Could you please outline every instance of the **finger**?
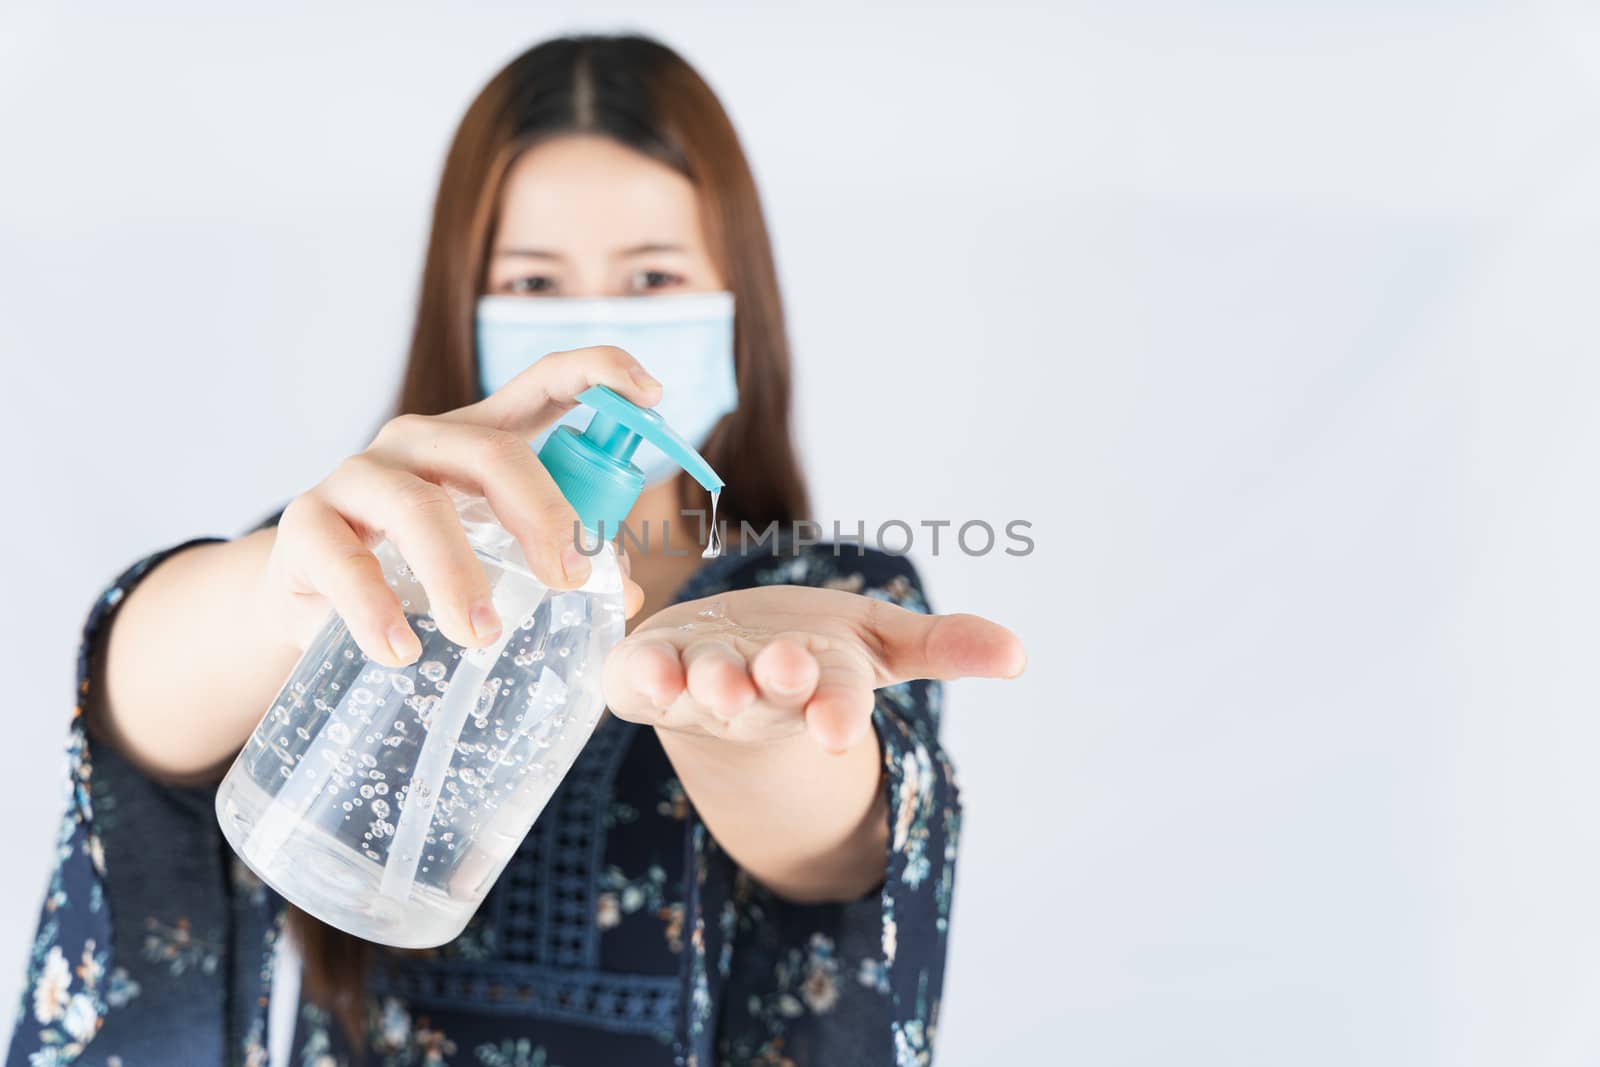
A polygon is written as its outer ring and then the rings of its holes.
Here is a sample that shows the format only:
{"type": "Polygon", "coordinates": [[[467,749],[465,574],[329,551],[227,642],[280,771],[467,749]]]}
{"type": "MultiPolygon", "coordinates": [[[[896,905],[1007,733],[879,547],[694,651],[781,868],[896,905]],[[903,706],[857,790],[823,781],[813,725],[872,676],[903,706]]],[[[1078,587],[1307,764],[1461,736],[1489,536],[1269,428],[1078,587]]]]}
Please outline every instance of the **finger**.
{"type": "Polygon", "coordinates": [[[676,646],[663,639],[634,638],[623,641],[605,661],[603,686],[607,704],[619,717],[632,721],[649,721],[660,716],[685,691],[686,679],[676,646]]]}
{"type": "Polygon", "coordinates": [[[577,546],[577,513],[522,436],[485,426],[455,422],[436,417],[403,415],[387,423],[368,450],[388,465],[410,471],[425,480],[458,484],[484,496],[499,523],[515,537],[536,577],[552,588],[572,590],[588,580],[593,566],[577,546]]]}
{"type": "Polygon", "coordinates": [[[969,614],[925,615],[872,599],[865,624],[873,633],[868,645],[877,649],[884,678],[878,684],[889,684],[920,678],[949,680],[966,677],[1012,678],[1021,674],[1026,665],[1026,652],[1016,635],[997,623],[969,614]]]}
{"type": "Polygon", "coordinates": [[[765,703],[780,707],[801,707],[812,697],[820,675],[820,667],[817,659],[800,640],[780,635],[765,646],[751,661],[749,673],[765,703]]]}
{"type": "Polygon", "coordinates": [[[650,408],[660,401],[662,387],[631,354],[616,346],[594,346],[547,354],[484,400],[439,417],[486,425],[529,438],[546,428],[574,405],[579,394],[595,385],[606,385],[637,405],[650,408]]]}
{"type": "Polygon", "coordinates": [[[857,652],[840,649],[825,649],[815,654],[821,671],[814,692],[804,708],[808,732],[821,747],[832,752],[844,752],[862,740],[870,730],[870,721],[874,703],[874,673],[869,662],[857,652]]]}
{"type": "Polygon", "coordinates": [[[443,488],[406,471],[390,468],[363,454],[347,460],[313,492],[349,521],[379,531],[392,542],[427,593],[430,610],[441,631],[453,642],[468,647],[485,647],[498,637],[502,626],[491,600],[487,577],[466,538],[453,502],[443,488]]]}
{"type": "Polygon", "coordinates": [[[624,619],[631,619],[642,609],[645,597],[645,593],[641,586],[630,578],[624,578],[623,586],[624,596],[624,619]]]}
{"type": "Polygon", "coordinates": [[[308,494],[296,499],[280,518],[279,535],[287,541],[317,546],[306,554],[302,564],[307,580],[332,606],[366,656],[392,667],[404,666],[421,655],[421,644],[406,618],[398,598],[387,583],[377,559],[337,511],[308,494]]]}
{"type": "Polygon", "coordinates": [[[747,709],[757,697],[756,688],[750,677],[745,657],[727,642],[711,637],[693,641],[681,653],[687,680],[687,689],[691,698],[718,718],[728,722],[747,709]]]}
{"type": "Polygon", "coordinates": [[[631,557],[628,553],[619,535],[613,542],[620,570],[623,578],[624,596],[624,619],[631,619],[642,609],[645,597],[643,589],[632,577],[631,557]]]}

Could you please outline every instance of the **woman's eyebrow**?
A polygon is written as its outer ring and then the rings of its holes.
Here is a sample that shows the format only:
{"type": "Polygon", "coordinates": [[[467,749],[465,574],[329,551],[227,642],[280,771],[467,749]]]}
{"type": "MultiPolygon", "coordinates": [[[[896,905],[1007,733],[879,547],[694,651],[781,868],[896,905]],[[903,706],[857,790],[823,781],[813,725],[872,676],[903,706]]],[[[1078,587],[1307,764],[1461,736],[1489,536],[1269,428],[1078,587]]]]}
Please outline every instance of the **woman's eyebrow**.
{"type": "MultiPolygon", "coordinates": [[[[686,252],[687,248],[680,244],[665,242],[650,242],[618,250],[612,254],[614,258],[625,258],[643,254],[669,252],[686,252]]],[[[539,248],[514,246],[496,249],[494,255],[508,257],[536,258],[559,260],[564,258],[559,252],[539,248]]]]}
{"type": "Polygon", "coordinates": [[[649,242],[620,250],[615,255],[619,257],[627,257],[642,254],[664,252],[684,252],[688,250],[682,245],[667,242],[649,242]]]}
{"type": "Polygon", "coordinates": [[[535,248],[506,247],[495,250],[495,256],[502,256],[554,259],[561,259],[560,254],[551,251],[535,248]]]}

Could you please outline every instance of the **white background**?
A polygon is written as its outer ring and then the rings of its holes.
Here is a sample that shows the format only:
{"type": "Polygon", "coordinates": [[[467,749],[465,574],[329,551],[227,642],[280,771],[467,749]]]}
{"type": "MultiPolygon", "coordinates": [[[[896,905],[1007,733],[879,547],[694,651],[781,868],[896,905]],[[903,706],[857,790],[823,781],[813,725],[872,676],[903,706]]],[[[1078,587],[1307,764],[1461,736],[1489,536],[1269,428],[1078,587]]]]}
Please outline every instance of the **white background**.
{"type": "Polygon", "coordinates": [[[800,371],[800,424],[822,519],[1030,519],[1038,548],[1028,559],[917,554],[938,608],[983,612],[1014,626],[1033,654],[1023,681],[955,686],[946,727],[968,802],[941,1047],[943,1063],[1572,1065],[1600,1060],[1600,721],[1596,717],[1600,210],[1600,22],[1580,4],[1107,4],[1097,7],[587,4],[390,5],[214,18],[163,5],[17,9],[0,14],[0,456],[4,456],[5,675],[0,780],[11,835],[0,905],[0,1002],[13,1003],[60,807],[58,754],[70,705],[76,628],[102,583],[139,554],[198,533],[236,534],[363,444],[394,393],[436,173],[453,123],[485,77],[522,47],[555,30],[644,28],[680,48],[724,96],[756,168],[776,242],[800,371]]]}

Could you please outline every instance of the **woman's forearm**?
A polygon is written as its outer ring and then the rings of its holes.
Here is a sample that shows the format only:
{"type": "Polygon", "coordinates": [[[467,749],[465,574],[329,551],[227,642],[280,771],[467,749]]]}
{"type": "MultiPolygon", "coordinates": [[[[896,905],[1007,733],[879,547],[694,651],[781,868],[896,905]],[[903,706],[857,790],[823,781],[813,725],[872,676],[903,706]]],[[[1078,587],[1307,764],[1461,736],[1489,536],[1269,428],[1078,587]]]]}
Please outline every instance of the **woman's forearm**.
{"type": "Polygon", "coordinates": [[[91,687],[88,713],[92,726],[149,773],[178,782],[216,778],[245,741],[301,653],[267,628],[259,610],[259,584],[277,532],[269,528],[235,540],[194,546],[163,561],[133,588],[117,613],[95,667],[99,684],[91,687]]]}
{"type": "Polygon", "coordinates": [[[721,846],[745,870],[772,891],[796,902],[848,901],[859,897],[883,880],[888,837],[887,800],[882,787],[881,749],[874,732],[843,753],[829,753],[803,732],[782,739],[756,743],[740,743],[676,731],[656,731],[691,802],[721,846]]]}

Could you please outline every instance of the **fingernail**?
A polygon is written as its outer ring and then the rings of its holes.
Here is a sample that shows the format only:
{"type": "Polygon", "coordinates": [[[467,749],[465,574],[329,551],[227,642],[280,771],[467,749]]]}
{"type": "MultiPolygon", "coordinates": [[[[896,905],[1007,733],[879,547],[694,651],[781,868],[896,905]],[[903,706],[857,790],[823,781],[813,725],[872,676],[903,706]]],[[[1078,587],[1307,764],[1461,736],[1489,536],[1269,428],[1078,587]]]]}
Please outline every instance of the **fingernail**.
{"type": "Polygon", "coordinates": [[[562,557],[562,563],[564,574],[569,581],[576,582],[586,581],[591,573],[592,567],[590,560],[575,544],[568,544],[563,548],[562,557]]]}
{"type": "Polygon", "coordinates": [[[491,603],[487,601],[481,601],[472,605],[469,611],[469,620],[475,635],[479,640],[487,642],[497,638],[501,631],[501,623],[491,603]]]}
{"type": "Polygon", "coordinates": [[[387,636],[387,640],[395,657],[400,661],[408,662],[421,652],[420,642],[408,624],[401,622],[393,625],[387,636]]]}
{"type": "Polygon", "coordinates": [[[636,366],[631,370],[630,375],[637,385],[644,389],[648,389],[652,387],[658,387],[662,384],[642,368],[636,366]]]}

